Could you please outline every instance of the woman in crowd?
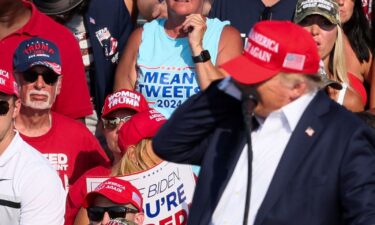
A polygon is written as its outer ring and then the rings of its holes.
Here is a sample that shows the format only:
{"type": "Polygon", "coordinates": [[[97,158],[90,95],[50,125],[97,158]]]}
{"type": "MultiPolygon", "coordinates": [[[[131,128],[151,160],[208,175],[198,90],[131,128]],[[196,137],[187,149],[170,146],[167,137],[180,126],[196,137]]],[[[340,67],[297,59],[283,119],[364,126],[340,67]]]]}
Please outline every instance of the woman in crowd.
{"type": "Polygon", "coordinates": [[[228,22],[222,22],[217,19],[209,19],[202,15],[204,0],[179,1],[171,0],[166,0],[168,19],[157,19],[134,31],[130,38],[125,51],[120,60],[115,77],[115,91],[122,88],[135,89],[143,94],[151,106],[168,117],[181,103],[201,89],[205,89],[211,82],[224,76],[215,66],[221,64],[242,53],[242,43],[239,32],[235,28],[228,26],[228,22]]]}
{"type": "MultiPolygon", "coordinates": [[[[112,167],[96,167],[88,171],[76,181],[76,182],[70,189],[68,194],[65,220],[65,225],[72,225],[77,214],[82,204],[84,198],[87,192],[86,185],[86,177],[95,176],[108,176],[112,173],[112,169],[120,162],[123,155],[118,145],[118,129],[135,114],[148,109],[147,103],[143,96],[139,92],[123,89],[107,96],[105,100],[102,112],[103,133],[106,139],[107,145],[112,157],[112,167]]],[[[75,224],[84,224],[79,222],[78,222],[75,224]]]]}
{"type": "Polygon", "coordinates": [[[337,0],[340,12],[340,19],[343,25],[343,30],[345,34],[343,39],[345,48],[346,62],[348,72],[353,75],[351,80],[353,87],[359,90],[362,97],[366,99],[367,98],[367,94],[363,84],[371,85],[372,90],[370,96],[370,100],[369,104],[371,108],[375,108],[375,90],[371,82],[372,75],[371,70],[373,59],[373,53],[372,55],[373,47],[371,33],[369,23],[363,10],[362,4],[362,0],[337,0]]]}
{"type": "MultiPolygon", "coordinates": [[[[125,176],[141,172],[148,170],[161,163],[162,161],[159,157],[154,154],[151,145],[151,139],[166,120],[164,116],[153,109],[149,109],[139,112],[134,115],[118,129],[119,146],[122,157],[118,163],[115,163],[111,169],[106,171],[108,173],[101,176],[107,176],[111,177],[116,176],[125,176]]],[[[80,209],[75,220],[75,225],[88,225],[88,219],[86,209],[82,208],[80,209]]],[[[79,188],[86,189],[86,185],[79,188]]]]}
{"type": "Polygon", "coordinates": [[[294,21],[306,29],[313,37],[317,45],[319,54],[324,63],[324,67],[329,79],[340,82],[343,86],[341,90],[335,90],[328,87],[329,91],[330,97],[347,108],[352,111],[361,111],[364,109],[365,99],[361,98],[360,91],[357,87],[352,84],[351,74],[347,72],[345,60],[345,52],[343,38],[343,32],[341,28],[341,24],[338,9],[338,5],[335,0],[316,0],[314,5],[312,0],[301,0],[297,3],[294,21]]]}

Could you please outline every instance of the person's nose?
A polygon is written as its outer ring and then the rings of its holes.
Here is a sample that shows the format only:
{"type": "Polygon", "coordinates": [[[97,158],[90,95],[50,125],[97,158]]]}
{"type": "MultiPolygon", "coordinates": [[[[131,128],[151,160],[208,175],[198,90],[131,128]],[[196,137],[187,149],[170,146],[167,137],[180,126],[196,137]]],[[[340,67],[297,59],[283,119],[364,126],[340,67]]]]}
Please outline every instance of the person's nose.
{"type": "Polygon", "coordinates": [[[107,224],[110,220],[110,216],[109,216],[108,212],[105,212],[101,223],[103,225],[107,224]]]}
{"type": "Polygon", "coordinates": [[[314,25],[313,23],[310,27],[310,33],[313,35],[311,36],[315,36],[319,34],[320,30],[319,24],[318,26],[315,22],[314,25]]]}
{"type": "Polygon", "coordinates": [[[339,6],[343,6],[345,1],[346,0],[336,0],[339,6]]]}
{"type": "Polygon", "coordinates": [[[45,87],[45,83],[43,77],[40,75],[38,75],[38,77],[36,81],[35,82],[35,87],[38,89],[43,89],[41,88],[45,87]]]}

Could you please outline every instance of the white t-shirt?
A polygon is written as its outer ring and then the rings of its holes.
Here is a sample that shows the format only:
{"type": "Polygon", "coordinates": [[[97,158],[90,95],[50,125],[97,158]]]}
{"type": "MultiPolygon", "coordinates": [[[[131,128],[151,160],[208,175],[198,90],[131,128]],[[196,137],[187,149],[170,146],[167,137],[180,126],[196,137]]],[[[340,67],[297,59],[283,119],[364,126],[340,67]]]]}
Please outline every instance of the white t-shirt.
{"type": "Polygon", "coordinates": [[[22,140],[17,132],[11,143],[0,156],[0,224],[25,225],[64,225],[65,202],[66,195],[59,177],[48,161],[39,152],[22,140]]]}

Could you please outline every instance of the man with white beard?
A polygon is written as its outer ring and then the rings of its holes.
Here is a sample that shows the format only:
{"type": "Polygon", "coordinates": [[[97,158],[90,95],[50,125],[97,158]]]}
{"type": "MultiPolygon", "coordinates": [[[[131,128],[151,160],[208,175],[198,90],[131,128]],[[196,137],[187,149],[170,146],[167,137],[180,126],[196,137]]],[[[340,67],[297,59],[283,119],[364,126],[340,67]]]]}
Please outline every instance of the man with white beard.
{"type": "MultiPolygon", "coordinates": [[[[106,166],[109,162],[108,158],[97,140],[87,128],[81,123],[50,110],[57,96],[60,92],[61,84],[63,80],[59,50],[54,43],[43,39],[34,37],[20,43],[14,54],[13,63],[14,72],[19,88],[21,103],[21,107],[19,115],[15,118],[15,127],[19,132],[24,140],[42,153],[51,163],[58,172],[62,181],[66,191],[84,172],[93,167],[101,165],[106,166]]],[[[74,96],[78,98],[81,96],[74,96]]]]}

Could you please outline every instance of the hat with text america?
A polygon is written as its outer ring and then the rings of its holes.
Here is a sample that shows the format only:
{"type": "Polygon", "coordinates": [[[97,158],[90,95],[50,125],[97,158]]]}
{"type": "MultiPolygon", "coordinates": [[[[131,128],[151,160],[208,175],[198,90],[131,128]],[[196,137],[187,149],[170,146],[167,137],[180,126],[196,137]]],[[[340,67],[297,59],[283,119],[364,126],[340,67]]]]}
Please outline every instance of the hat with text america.
{"type": "Polygon", "coordinates": [[[299,23],[305,18],[310,15],[313,15],[317,14],[322,16],[329,20],[332,24],[340,24],[339,8],[338,3],[334,0],[299,0],[296,5],[296,8],[294,17],[294,21],[295,23],[299,23]]]}
{"type": "Polygon", "coordinates": [[[138,113],[132,116],[126,123],[122,125],[118,132],[118,144],[120,149],[122,153],[126,152],[127,148],[131,145],[136,145],[142,140],[146,138],[152,138],[157,132],[162,125],[166,122],[166,118],[160,113],[156,109],[150,109],[138,113]]]}
{"type": "Polygon", "coordinates": [[[318,53],[317,46],[310,34],[298,25],[288,21],[262,21],[255,24],[250,32],[242,55],[235,58],[220,66],[229,73],[232,78],[241,83],[246,84],[255,84],[267,80],[281,72],[290,73],[299,73],[303,74],[316,75],[318,71],[320,59],[318,53]]]}
{"type": "Polygon", "coordinates": [[[0,92],[9,95],[14,95],[19,96],[17,83],[16,83],[12,73],[4,69],[0,68],[0,92]]]}
{"type": "Polygon", "coordinates": [[[43,38],[33,37],[35,38],[28,39],[21,42],[15,51],[13,58],[13,66],[14,70],[19,72],[23,72],[34,66],[44,66],[48,68],[58,75],[61,75],[61,60],[59,51],[56,45],[48,40],[42,39],[43,38]]]}
{"type": "Polygon", "coordinates": [[[124,205],[127,204],[131,204],[138,209],[139,212],[142,212],[142,203],[143,201],[142,196],[138,189],[129,182],[118,178],[112,177],[99,184],[95,189],[95,190],[87,194],[85,198],[83,203],[83,207],[86,208],[92,206],[97,196],[101,195],[105,197],[115,203],[124,205]]]}
{"type": "Polygon", "coordinates": [[[143,95],[139,92],[126,89],[123,89],[108,95],[105,100],[102,110],[102,118],[106,117],[108,114],[116,110],[117,109],[130,109],[135,111],[138,112],[148,109],[149,107],[147,102],[143,95]]]}

